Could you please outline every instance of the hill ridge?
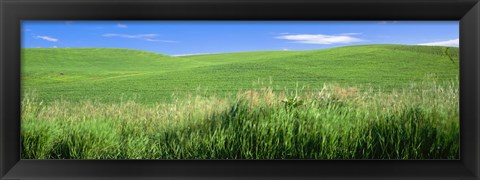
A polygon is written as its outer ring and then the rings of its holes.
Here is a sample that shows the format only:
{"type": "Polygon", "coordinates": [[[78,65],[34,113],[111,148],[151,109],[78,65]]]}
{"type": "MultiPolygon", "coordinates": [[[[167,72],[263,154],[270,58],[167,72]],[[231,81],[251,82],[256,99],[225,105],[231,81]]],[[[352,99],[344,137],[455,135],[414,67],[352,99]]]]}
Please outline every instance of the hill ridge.
{"type": "Polygon", "coordinates": [[[80,50],[98,50],[102,49],[109,50],[115,50],[132,51],[142,53],[149,53],[166,56],[173,57],[177,57],[182,58],[194,56],[202,56],[217,55],[226,54],[249,53],[259,53],[282,52],[301,52],[318,51],[334,49],[339,48],[364,47],[381,47],[385,48],[392,47],[422,47],[444,48],[459,49],[458,47],[436,46],[418,45],[396,44],[362,44],[360,45],[353,45],[333,47],[320,49],[298,50],[264,50],[248,51],[230,52],[208,53],[199,53],[187,55],[180,55],[182,56],[174,55],[170,55],[152,51],[135,49],[125,48],[109,48],[111,47],[103,48],[91,47],[69,48],[71,47],[65,48],[21,48],[27,50],[46,50],[57,49],[80,50]]]}

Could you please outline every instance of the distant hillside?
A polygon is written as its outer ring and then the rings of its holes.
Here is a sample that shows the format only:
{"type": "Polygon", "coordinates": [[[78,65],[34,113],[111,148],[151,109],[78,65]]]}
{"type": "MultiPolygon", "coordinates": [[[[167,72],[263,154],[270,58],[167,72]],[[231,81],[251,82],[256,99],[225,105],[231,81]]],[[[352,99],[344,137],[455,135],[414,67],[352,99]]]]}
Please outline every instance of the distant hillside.
{"type": "Polygon", "coordinates": [[[439,81],[457,81],[459,68],[458,61],[458,48],[453,48],[426,46],[386,45],[360,45],[318,50],[300,51],[267,51],[198,55],[175,57],[143,51],[124,49],[94,48],[72,48],[22,49],[22,81],[24,92],[35,92],[40,99],[47,101],[60,97],[73,100],[89,98],[105,101],[117,101],[121,98],[135,98],[143,102],[151,102],[171,100],[172,92],[179,96],[189,93],[202,93],[224,95],[236,92],[240,89],[250,89],[262,86],[269,86],[277,90],[294,89],[297,83],[301,86],[307,86],[314,89],[322,87],[324,83],[336,83],[350,86],[382,88],[386,90],[405,87],[414,82],[430,80],[434,77],[439,81]]]}

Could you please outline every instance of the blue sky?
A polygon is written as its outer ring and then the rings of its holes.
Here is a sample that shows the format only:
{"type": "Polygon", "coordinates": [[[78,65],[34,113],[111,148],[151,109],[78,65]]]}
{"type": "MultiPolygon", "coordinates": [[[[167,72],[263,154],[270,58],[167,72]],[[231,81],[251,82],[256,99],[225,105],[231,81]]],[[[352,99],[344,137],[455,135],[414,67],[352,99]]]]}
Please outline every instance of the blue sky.
{"type": "Polygon", "coordinates": [[[268,50],[302,50],[319,49],[342,46],[364,44],[412,44],[454,46],[458,47],[459,21],[22,21],[22,47],[27,48],[125,48],[143,50],[171,55],[234,52],[268,50]]]}

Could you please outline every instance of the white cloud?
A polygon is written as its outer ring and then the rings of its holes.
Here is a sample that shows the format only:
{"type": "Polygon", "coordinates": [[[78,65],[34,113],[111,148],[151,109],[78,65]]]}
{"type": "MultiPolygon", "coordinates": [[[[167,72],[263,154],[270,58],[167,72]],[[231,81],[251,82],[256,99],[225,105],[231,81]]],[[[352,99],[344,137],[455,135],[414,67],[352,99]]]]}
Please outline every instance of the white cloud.
{"type": "Polygon", "coordinates": [[[126,28],[129,27],[125,24],[117,24],[117,27],[120,28],[126,28]]]}
{"type": "Polygon", "coordinates": [[[338,34],[336,35],[350,36],[356,35],[360,35],[363,33],[340,33],[342,34],[338,34]]]}
{"type": "Polygon", "coordinates": [[[163,40],[153,39],[147,38],[143,40],[145,40],[146,41],[153,42],[157,42],[172,43],[176,43],[176,41],[167,40],[163,40]]]}
{"type": "Polygon", "coordinates": [[[101,36],[106,37],[116,37],[123,38],[134,39],[138,39],[151,42],[159,42],[170,43],[174,43],[177,41],[165,40],[153,39],[158,36],[160,35],[156,34],[132,34],[134,35],[126,34],[119,34],[107,33],[109,34],[104,34],[101,36]]]}
{"type": "Polygon", "coordinates": [[[378,24],[395,24],[399,21],[379,21],[378,24]]]}
{"type": "Polygon", "coordinates": [[[57,42],[58,40],[59,39],[47,36],[34,36],[34,38],[41,39],[52,42],[57,42]]]}
{"type": "Polygon", "coordinates": [[[53,46],[50,48],[59,48],[57,46],[53,46]]]}
{"type": "Polygon", "coordinates": [[[158,42],[162,40],[159,40],[147,38],[143,39],[146,41],[154,42],[158,42]]]}
{"type": "Polygon", "coordinates": [[[352,36],[352,35],[356,35],[358,34],[349,33],[345,33],[351,35],[334,35],[314,34],[300,34],[284,35],[275,37],[278,39],[281,39],[293,41],[297,43],[310,44],[330,44],[347,43],[360,42],[365,40],[353,37],[352,36]]]}
{"type": "Polygon", "coordinates": [[[418,44],[418,45],[435,46],[444,46],[459,47],[459,38],[456,39],[443,41],[441,41],[431,42],[418,44]]]}

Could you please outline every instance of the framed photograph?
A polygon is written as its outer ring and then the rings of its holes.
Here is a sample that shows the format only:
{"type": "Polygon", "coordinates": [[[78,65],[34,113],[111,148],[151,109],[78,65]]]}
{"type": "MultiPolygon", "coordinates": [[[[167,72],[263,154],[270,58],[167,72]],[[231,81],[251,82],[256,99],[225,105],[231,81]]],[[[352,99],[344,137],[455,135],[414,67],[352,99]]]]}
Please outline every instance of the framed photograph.
{"type": "Polygon", "coordinates": [[[1,0],[0,5],[1,18],[0,79],[0,179],[453,179],[480,179],[479,65],[480,21],[480,5],[477,0],[379,1],[264,0],[260,1],[200,0],[169,1],[95,0],[88,1],[68,0],[1,0]]]}

